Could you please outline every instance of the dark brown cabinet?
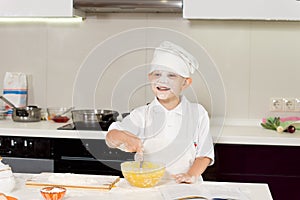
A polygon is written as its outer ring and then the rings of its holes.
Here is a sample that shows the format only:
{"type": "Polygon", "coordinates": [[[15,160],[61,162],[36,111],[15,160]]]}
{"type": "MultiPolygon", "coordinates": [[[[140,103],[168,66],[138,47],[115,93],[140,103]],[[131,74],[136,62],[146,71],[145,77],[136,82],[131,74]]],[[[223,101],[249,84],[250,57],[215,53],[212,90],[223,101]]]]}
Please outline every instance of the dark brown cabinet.
{"type": "Polygon", "coordinates": [[[300,147],[288,146],[250,145],[224,144],[216,144],[215,147],[216,160],[214,165],[208,168],[203,176],[204,180],[237,182],[260,183],[267,183],[271,191],[274,200],[298,199],[300,195],[300,147]]]}

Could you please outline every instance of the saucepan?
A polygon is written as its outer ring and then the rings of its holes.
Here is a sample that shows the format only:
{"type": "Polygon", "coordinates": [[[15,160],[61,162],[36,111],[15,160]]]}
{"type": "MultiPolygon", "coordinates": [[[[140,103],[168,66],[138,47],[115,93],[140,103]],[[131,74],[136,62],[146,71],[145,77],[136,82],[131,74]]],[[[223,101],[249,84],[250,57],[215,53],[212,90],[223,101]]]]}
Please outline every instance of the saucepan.
{"type": "Polygon", "coordinates": [[[37,122],[41,120],[41,108],[36,107],[38,106],[33,106],[19,107],[19,108],[17,107],[3,96],[0,96],[0,100],[1,99],[10,106],[12,107],[12,112],[13,110],[12,117],[13,121],[18,122],[37,122]]]}
{"type": "Polygon", "coordinates": [[[116,121],[119,114],[118,112],[113,110],[95,109],[85,109],[83,110],[73,110],[71,111],[72,115],[72,119],[76,129],[81,130],[101,130],[106,131],[112,123],[116,121]]]}

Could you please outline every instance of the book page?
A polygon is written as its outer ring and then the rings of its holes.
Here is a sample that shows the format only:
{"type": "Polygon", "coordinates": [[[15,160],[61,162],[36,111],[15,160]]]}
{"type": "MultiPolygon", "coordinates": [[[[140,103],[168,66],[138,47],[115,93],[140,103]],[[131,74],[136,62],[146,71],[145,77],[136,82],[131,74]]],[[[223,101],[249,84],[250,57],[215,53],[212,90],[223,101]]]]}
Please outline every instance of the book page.
{"type": "Polygon", "coordinates": [[[208,199],[219,198],[226,199],[230,199],[249,200],[240,190],[238,187],[232,187],[219,185],[215,186],[210,185],[194,184],[180,184],[176,185],[167,185],[160,188],[159,189],[162,195],[165,199],[178,199],[191,198],[189,199],[195,198],[200,199],[198,198],[208,199]]]}

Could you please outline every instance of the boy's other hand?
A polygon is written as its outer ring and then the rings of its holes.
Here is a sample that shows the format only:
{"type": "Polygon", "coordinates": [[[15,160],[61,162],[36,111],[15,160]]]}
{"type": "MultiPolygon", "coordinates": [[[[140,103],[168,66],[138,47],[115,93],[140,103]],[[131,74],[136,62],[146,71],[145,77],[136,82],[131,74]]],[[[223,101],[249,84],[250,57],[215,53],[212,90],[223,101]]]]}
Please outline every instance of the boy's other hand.
{"type": "Polygon", "coordinates": [[[186,183],[190,184],[192,183],[196,183],[196,177],[194,176],[192,176],[186,173],[182,173],[178,174],[172,175],[176,182],[177,183],[186,183]]]}

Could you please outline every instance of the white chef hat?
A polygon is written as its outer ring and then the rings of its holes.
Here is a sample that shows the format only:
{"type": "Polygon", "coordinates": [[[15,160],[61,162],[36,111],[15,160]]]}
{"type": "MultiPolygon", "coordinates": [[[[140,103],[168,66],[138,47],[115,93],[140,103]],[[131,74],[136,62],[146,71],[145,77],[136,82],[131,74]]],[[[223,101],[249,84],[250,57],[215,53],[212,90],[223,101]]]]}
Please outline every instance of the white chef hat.
{"type": "Polygon", "coordinates": [[[196,59],[191,54],[181,47],[172,43],[168,41],[165,41],[161,43],[159,47],[155,49],[151,63],[151,68],[149,72],[150,73],[156,70],[159,70],[170,71],[180,75],[183,77],[190,77],[198,67],[198,63],[196,59]]]}

